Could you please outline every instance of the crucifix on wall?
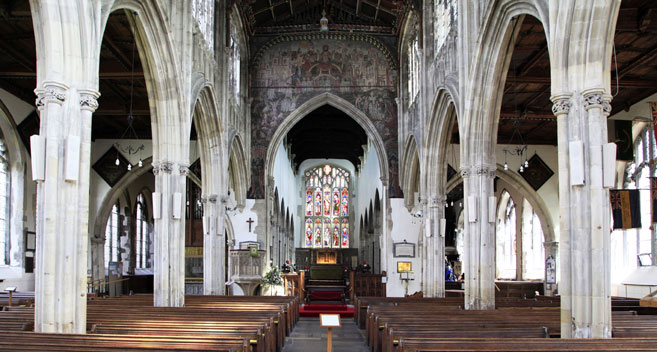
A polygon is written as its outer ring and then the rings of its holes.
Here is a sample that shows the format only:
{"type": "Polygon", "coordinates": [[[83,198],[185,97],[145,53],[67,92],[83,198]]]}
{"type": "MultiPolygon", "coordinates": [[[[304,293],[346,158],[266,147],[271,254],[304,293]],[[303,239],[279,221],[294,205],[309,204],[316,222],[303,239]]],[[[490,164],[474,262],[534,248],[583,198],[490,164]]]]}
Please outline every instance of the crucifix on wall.
{"type": "Polygon", "coordinates": [[[255,221],[250,218],[246,221],[249,225],[249,232],[253,231],[252,230],[252,223],[255,221]]]}

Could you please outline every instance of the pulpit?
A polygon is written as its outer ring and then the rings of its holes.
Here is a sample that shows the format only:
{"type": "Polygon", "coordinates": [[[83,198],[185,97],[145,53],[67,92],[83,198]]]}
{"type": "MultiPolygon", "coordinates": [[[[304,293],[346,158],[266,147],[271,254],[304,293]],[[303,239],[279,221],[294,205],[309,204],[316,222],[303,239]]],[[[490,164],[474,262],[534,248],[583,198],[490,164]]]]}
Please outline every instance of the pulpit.
{"type": "Polygon", "coordinates": [[[231,250],[230,254],[231,280],[241,288],[245,295],[254,295],[254,291],[260,284],[262,280],[266,262],[266,251],[262,250],[231,250]]]}

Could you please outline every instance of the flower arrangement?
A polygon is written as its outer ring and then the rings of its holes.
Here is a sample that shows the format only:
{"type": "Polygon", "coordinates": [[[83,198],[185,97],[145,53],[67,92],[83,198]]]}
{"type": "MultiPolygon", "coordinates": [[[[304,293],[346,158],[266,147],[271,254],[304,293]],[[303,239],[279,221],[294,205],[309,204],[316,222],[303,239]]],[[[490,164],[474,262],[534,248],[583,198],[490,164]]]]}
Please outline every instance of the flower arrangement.
{"type": "Polygon", "coordinates": [[[280,285],[284,282],[283,281],[281,274],[277,266],[272,266],[270,270],[265,274],[261,282],[262,286],[275,286],[280,285]]]}

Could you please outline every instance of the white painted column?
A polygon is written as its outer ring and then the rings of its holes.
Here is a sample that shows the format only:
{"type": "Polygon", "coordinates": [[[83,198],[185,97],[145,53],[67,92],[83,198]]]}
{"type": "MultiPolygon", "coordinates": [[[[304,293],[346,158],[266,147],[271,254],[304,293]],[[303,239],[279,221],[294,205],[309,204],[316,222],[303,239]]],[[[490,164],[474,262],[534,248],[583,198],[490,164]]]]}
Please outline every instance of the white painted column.
{"type": "Polygon", "coordinates": [[[465,308],[473,310],[495,309],[495,293],[494,289],[495,271],[495,232],[494,221],[489,223],[488,210],[489,198],[493,196],[493,182],[495,175],[495,167],[483,165],[462,168],[461,172],[464,182],[464,233],[465,243],[463,260],[465,277],[465,308]]]}
{"type": "MultiPolygon", "coordinates": [[[[555,263],[559,263],[558,258],[558,253],[559,243],[555,241],[548,242],[544,242],[545,254],[544,262],[551,256],[555,261],[555,263]]],[[[545,283],[544,291],[546,296],[554,296],[554,293],[557,287],[557,284],[551,284],[545,283]]],[[[557,267],[557,273],[560,269],[560,263],[557,267]]],[[[547,282],[547,277],[545,277],[543,282],[547,282]]]]}
{"type": "MultiPolygon", "coordinates": [[[[379,237],[380,241],[380,266],[380,272],[385,271],[389,278],[391,274],[388,264],[388,255],[392,255],[392,247],[390,234],[392,230],[392,224],[388,220],[391,216],[387,213],[391,211],[388,198],[388,181],[386,177],[381,177],[382,188],[381,197],[381,230],[382,232],[379,237]]],[[[386,284],[386,288],[390,287],[386,284]]],[[[376,219],[374,219],[375,223],[376,225],[376,219]]]]}
{"type": "Polygon", "coordinates": [[[167,161],[153,162],[153,172],[155,176],[155,194],[161,196],[161,217],[154,219],[154,302],[154,306],[166,306],[177,307],[184,306],[185,274],[184,260],[185,256],[185,208],[186,176],[189,171],[186,164],[167,161]]]}
{"type": "Polygon", "coordinates": [[[440,223],[445,215],[446,195],[440,196],[432,197],[429,207],[431,232],[430,240],[432,252],[429,257],[431,260],[430,266],[433,268],[431,277],[432,285],[431,297],[445,297],[445,263],[444,259],[445,253],[445,234],[440,232],[440,223]]]}
{"type": "Polygon", "coordinates": [[[86,299],[87,275],[89,179],[91,132],[91,115],[97,107],[98,92],[88,90],[77,91],[60,82],[44,81],[42,88],[34,90],[38,97],[36,103],[41,119],[40,135],[46,138],[45,171],[45,180],[37,182],[37,214],[36,219],[37,241],[37,252],[35,276],[35,331],[57,333],[86,333],[86,299]],[[78,169],[67,169],[66,158],[76,158],[73,162],[78,169]]]}
{"type": "Polygon", "coordinates": [[[607,117],[611,109],[609,102],[611,98],[604,95],[601,89],[590,89],[574,95],[559,95],[552,98],[554,103],[553,112],[557,117],[558,124],[560,212],[561,216],[560,257],[560,266],[561,280],[559,290],[561,294],[561,336],[565,338],[611,338],[610,261],[610,217],[609,192],[603,185],[602,147],[607,141],[607,117]],[[580,177],[570,177],[579,173],[583,176],[583,182],[575,181],[580,177]],[[583,157],[576,157],[575,148],[579,149],[583,157]]]}
{"type": "Polygon", "coordinates": [[[225,246],[223,213],[225,213],[225,203],[218,200],[217,195],[211,195],[206,198],[201,199],[204,203],[204,211],[203,220],[204,228],[203,263],[204,261],[203,273],[204,295],[223,295],[225,291],[225,270],[224,266],[225,262],[225,246]]]}

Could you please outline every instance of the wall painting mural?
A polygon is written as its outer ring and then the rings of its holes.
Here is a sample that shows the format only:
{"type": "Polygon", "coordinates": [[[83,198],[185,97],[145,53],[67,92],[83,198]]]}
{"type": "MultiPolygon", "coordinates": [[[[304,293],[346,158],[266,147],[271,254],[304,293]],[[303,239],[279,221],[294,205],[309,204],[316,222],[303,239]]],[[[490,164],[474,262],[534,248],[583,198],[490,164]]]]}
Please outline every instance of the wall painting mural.
{"type": "Polygon", "coordinates": [[[252,199],[264,199],[264,168],[267,149],[276,130],[289,114],[305,102],[322,93],[329,92],[348,101],[370,118],[382,140],[388,157],[389,175],[389,197],[394,198],[403,197],[398,180],[397,119],[396,93],[397,71],[386,47],[372,37],[357,35],[328,35],[324,34],[293,37],[280,37],[267,44],[255,56],[251,74],[251,95],[253,99],[251,106],[252,138],[252,180],[248,195],[252,199]]]}

